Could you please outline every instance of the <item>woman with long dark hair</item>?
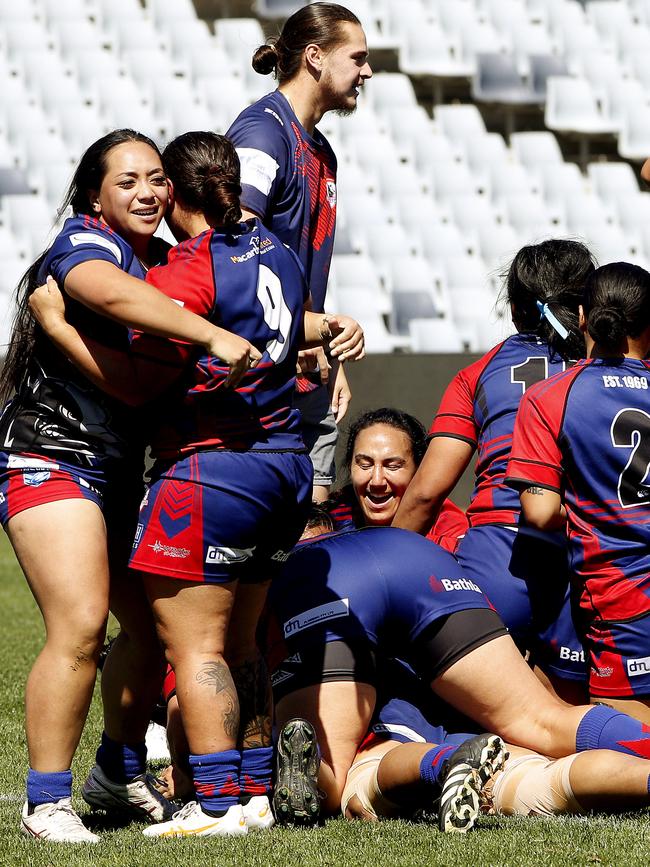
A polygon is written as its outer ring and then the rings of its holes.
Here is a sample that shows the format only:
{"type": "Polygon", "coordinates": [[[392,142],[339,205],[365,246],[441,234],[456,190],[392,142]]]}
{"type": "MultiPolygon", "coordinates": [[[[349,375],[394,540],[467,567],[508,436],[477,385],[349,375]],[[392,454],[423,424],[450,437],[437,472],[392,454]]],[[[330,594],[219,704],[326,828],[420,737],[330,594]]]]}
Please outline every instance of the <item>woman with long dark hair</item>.
{"type": "MultiPolygon", "coordinates": [[[[267,682],[254,634],[270,581],[300,534],[311,495],[312,470],[300,435],[299,415],[292,405],[298,344],[330,343],[334,352],[362,353],[362,332],[351,319],[302,312],[308,289],[297,257],[255,220],[241,223],[239,164],[233,145],[214,133],[187,133],[168,145],[162,157],[174,196],[166,218],[180,243],[170,254],[168,265],[150,270],[146,279],[210,321],[244,335],[262,358],[235,389],[224,388],[229,371],[208,353],[194,355],[186,345],[136,334],[130,348],[143,396],[164,392],[149,412],[151,450],[156,460],[150,487],[143,502],[131,564],[143,577],[161,640],[173,670],[197,798],[170,821],[146,830],[148,835],[162,837],[245,833],[258,817],[242,810],[256,798],[268,799],[272,757],[267,682]]],[[[74,356],[78,351],[72,328],[59,326],[57,339],[74,356]]],[[[84,358],[84,345],[76,358],[93,375],[93,359],[84,358]]]]}
{"type": "Polygon", "coordinates": [[[627,263],[611,263],[600,268],[587,280],[580,315],[589,357],[526,394],[517,419],[506,481],[521,492],[522,513],[528,524],[541,531],[568,529],[571,577],[579,606],[578,626],[590,659],[589,691],[592,701],[610,703],[650,725],[650,524],[648,520],[650,449],[650,322],[650,274],[641,267],[627,263]]]}
{"type": "Polygon", "coordinates": [[[147,268],[159,262],[164,251],[153,236],[167,206],[168,186],[158,150],[151,140],[131,130],[116,130],[91,145],[81,159],[60,212],[71,204],[73,212],[51,245],[28,270],[17,291],[18,308],[2,377],[2,394],[12,397],[0,418],[0,517],[45,620],[46,640],[29,676],[26,694],[26,724],[30,766],[22,828],[27,835],[62,842],[96,842],[100,838],[86,830],[71,806],[71,761],[80,738],[91,697],[110,604],[123,627],[103,679],[104,698],[114,711],[107,728],[111,741],[130,744],[126,757],[120,752],[110,797],[131,806],[137,813],[157,820],[169,814],[168,804],[153,791],[144,774],[144,746],[149,694],[129,690],[139,671],[159,669],[152,625],[144,596],[125,579],[129,548],[136,521],[143,465],[143,442],[138,415],[90,384],[31,320],[28,305],[33,289],[51,273],[65,290],[67,316],[87,338],[97,341],[117,358],[123,357],[129,344],[126,324],[205,344],[239,370],[248,364],[250,345],[191,314],[142,281],[147,268]]]}
{"type": "Polygon", "coordinates": [[[592,257],[585,245],[571,240],[555,239],[525,246],[516,254],[505,276],[505,294],[517,333],[496,346],[475,363],[460,371],[448,386],[430,430],[431,441],[421,465],[402,501],[393,525],[426,533],[441,504],[477,451],[476,482],[467,513],[470,527],[455,552],[468,577],[484,589],[522,651],[530,651],[543,679],[548,678],[565,697],[580,700],[586,674],[582,650],[572,624],[568,592],[566,541],[561,534],[542,534],[521,522],[518,496],[503,482],[519,402],[528,388],[584,355],[584,343],[578,327],[578,310],[585,282],[595,268],[592,257]]]}

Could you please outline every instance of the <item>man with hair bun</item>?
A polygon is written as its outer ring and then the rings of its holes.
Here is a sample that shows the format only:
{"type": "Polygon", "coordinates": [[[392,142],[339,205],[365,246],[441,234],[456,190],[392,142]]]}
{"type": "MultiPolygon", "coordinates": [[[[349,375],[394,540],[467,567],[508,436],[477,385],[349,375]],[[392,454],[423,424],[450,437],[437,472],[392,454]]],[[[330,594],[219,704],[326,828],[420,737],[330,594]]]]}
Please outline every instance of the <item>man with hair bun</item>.
{"type": "MultiPolygon", "coordinates": [[[[323,312],[334,239],[337,200],[336,183],[336,159],[332,148],[316,126],[326,111],[354,112],[360,88],[371,75],[365,36],[358,18],[342,5],[316,2],[298,10],[286,22],[279,37],[257,49],[251,63],[259,74],[275,73],[279,88],[243,110],[226,134],[235,143],[241,164],[243,218],[257,216],[300,257],[311,293],[311,308],[316,312],[323,312]]],[[[339,357],[333,365],[334,380],[331,399],[321,380],[326,362],[320,362],[321,373],[314,369],[314,352],[303,357],[302,367],[312,369],[297,380],[297,405],[303,417],[303,435],[314,465],[314,496],[324,499],[334,478],[334,458],[337,436],[336,425],[345,414],[351,396],[339,357]]]]}

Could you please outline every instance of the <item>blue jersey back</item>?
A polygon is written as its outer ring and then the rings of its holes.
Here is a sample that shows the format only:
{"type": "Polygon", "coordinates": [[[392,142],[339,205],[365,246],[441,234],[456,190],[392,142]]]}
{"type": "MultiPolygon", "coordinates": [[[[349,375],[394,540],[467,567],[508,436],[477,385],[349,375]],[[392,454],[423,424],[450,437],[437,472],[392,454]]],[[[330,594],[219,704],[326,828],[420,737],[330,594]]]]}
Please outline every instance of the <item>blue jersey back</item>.
{"type": "MultiPolygon", "coordinates": [[[[35,344],[29,363],[27,377],[3,414],[0,426],[0,448],[9,451],[39,453],[43,451],[54,458],[90,466],[98,466],[107,458],[123,457],[134,448],[141,448],[138,413],[96,388],[62,355],[38,327],[35,344]]],[[[68,219],[46,254],[37,277],[43,284],[48,274],[53,276],[63,290],[67,275],[76,265],[93,260],[107,261],[135,277],[144,278],[144,270],[128,244],[107,226],[91,216],[79,215],[68,219]]],[[[126,328],[96,313],[65,294],[66,319],[82,333],[113,349],[128,351],[128,332],[126,328]]]]}
{"type": "MultiPolygon", "coordinates": [[[[236,389],[222,388],[229,371],[220,359],[208,355],[196,348],[177,346],[178,363],[186,368],[173,392],[158,404],[159,412],[152,435],[152,450],[160,457],[170,457],[199,448],[260,449],[264,450],[303,449],[298,411],[292,408],[298,345],[302,331],[303,309],[308,290],[297,257],[256,221],[240,224],[237,231],[211,230],[172,249],[166,266],[149,270],[146,280],[192,311],[253,343],[264,354],[256,367],[247,372],[236,389]]],[[[133,351],[157,360],[159,351],[167,351],[170,343],[139,335],[133,341],[133,351]]]]}
{"type": "Polygon", "coordinates": [[[527,388],[564,369],[566,363],[557,353],[553,353],[545,342],[529,334],[517,334],[508,338],[476,362],[458,373],[447,388],[431,428],[432,436],[448,436],[463,439],[477,449],[476,482],[467,516],[471,526],[489,523],[516,524],[520,510],[519,495],[503,482],[510,452],[516,415],[522,397],[527,388]]]}
{"type": "Polygon", "coordinates": [[[297,254],[303,266],[312,298],[313,310],[319,313],[323,308],[333,247],[336,215],[336,158],[326,139],[316,130],[312,136],[302,127],[287,100],[278,90],[243,110],[226,133],[236,146],[241,166],[242,194],[241,201],[243,207],[257,214],[274,234],[297,254]]]}

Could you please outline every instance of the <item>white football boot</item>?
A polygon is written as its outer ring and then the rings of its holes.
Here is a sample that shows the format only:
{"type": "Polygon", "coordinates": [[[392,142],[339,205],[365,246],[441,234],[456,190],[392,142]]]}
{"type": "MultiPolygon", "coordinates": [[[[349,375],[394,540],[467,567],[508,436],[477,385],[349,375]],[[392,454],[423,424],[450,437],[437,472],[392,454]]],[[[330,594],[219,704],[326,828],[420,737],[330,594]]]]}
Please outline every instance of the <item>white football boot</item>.
{"type": "Polygon", "coordinates": [[[247,825],[242,806],[238,804],[231,806],[223,816],[214,817],[204,812],[195,800],[187,804],[168,821],[145,828],[142,832],[144,836],[156,838],[169,838],[199,836],[242,835],[247,834],[247,825]]]}
{"type": "Polygon", "coordinates": [[[86,828],[72,806],[71,798],[67,797],[58,801],[35,806],[33,812],[29,815],[27,802],[23,805],[21,825],[21,832],[27,836],[52,842],[71,843],[99,843],[101,838],[86,828]]]}

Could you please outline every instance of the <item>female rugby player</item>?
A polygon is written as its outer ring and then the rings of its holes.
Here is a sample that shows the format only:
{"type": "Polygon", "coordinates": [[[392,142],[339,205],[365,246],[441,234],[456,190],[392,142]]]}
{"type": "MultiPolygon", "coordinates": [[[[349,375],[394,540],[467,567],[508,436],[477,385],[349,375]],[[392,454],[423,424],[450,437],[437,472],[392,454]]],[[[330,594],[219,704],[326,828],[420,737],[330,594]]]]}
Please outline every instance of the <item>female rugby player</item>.
{"type": "Polygon", "coordinates": [[[650,724],[650,541],[648,468],[650,463],[650,382],[648,356],[650,348],[650,273],[629,263],[612,263],[598,269],[587,281],[580,317],[587,343],[588,359],[531,390],[525,397],[518,416],[506,481],[520,490],[523,515],[530,525],[541,530],[568,530],[572,582],[580,606],[578,625],[590,657],[589,689],[593,701],[607,701],[650,724]]]}
{"type": "Polygon", "coordinates": [[[86,830],[71,807],[71,761],[83,728],[94,684],[97,658],[102,646],[109,603],[109,572],[111,606],[123,627],[103,682],[107,712],[106,729],[111,738],[133,745],[126,766],[115,769],[110,796],[157,820],[167,813],[167,804],[151,791],[145,777],[139,716],[146,729],[148,693],[146,688],[130,690],[140,671],[151,684],[155,646],[145,600],[125,578],[129,541],[137,515],[143,451],[138,418],[86,381],[30,320],[28,296],[47,273],[55,275],[66,292],[67,314],[82,332],[122,355],[128,344],[127,329],[113,320],[204,344],[240,368],[248,359],[250,345],[182,309],[140,279],[164,252],[153,236],[167,206],[168,186],[157,148],[149,139],[130,130],[116,130],[92,144],[80,160],[60,213],[70,204],[73,212],[52,245],[29,269],[17,290],[18,311],[2,376],[2,395],[16,394],[5,408],[0,423],[0,517],[46,622],[47,640],[29,675],[26,694],[26,724],[30,766],[22,826],[26,834],[55,841],[96,842],[98,838],[86,830]]]}
{"type": "MultiPolygon", "coordinates": [[[[348,432],[344,461],[344,467],[351,481],[326,502],[337,529],[345,529],[353,527],[390,525],[396,513],[402,498],[426,451],[427,443],[426,430],[414,416],[393,408],[382,408],[365,412],[352,423],[348,432]]],[[[445,500],[435,523],[426,536],[452,552],[468,526],[464,513],[451,500],[445,500]]]]}
{"type": "Polygon", "coordinates": [[[141,386],[148,395],[169,386],[152,413],[152,454],[158,459],[154,479],[144,502],[131,565],[143,573],[160,635],[176,677],[176,686],[199,803],[190,804],[170,822],[156,827],[154,836],[162,837],[246,832],[246,822],[239,800],[239,778],[249,795],[269,787],[271,759],[270,734],[262,706],[239,708],[239,695],[264,704],[264,679],[255,643],[255,629],[269,580],[299,536],[311,490],[312,471],[300,437],[298,414],[291,406],[298,343],[304,339],[313,345],[337,334],[333,351],[357,355],[363,351],[362,332],[351,319],[302,313],[307,290],[297,258],[255,221],[239,224],[239,165],[233,146],[224,138],[207,132],[181,136],[165,149],[164,164],[174,191],[168,219],[176,237],[186,240],[171,252],[168,266],[150,270],[146,278],[193,310],[248,335],[263,357],[235,391],[223,388],[229,371],[208,355],[192,359],[187,347],[138,335],[131,345],[141,386]],[[255,749],[238,750],[245,740],[256,740],[255,749]]]}
{"type": "Polygon", "coordinates": [[[520,523],[520,507],[517,494],[503,483],[517,409],[523,394],[533,384],[565,368],[569,360],[584,356],[584,343],[578,327],[578,307],[586,278],[594,271],[593,259],[584,245],[571,240],[550,240],[520,249],[508,270],[505,291],[518,333],[493,348],[478,361],[458,373],[447,388],[431,428],[431,441],[420,467],[401,502],[393,525],[426,534],[444,498],[454,487],[477,450],[476,483],[467,514],[470,527],[455,552],[468,577],[480,585],[502,617],[521,651],[531,651],[533,660],[566,700],[583,701],[586,672],[583,653],[572,623],[568,591],[566,541],[561,533],[541,533],[520,523]]]}

